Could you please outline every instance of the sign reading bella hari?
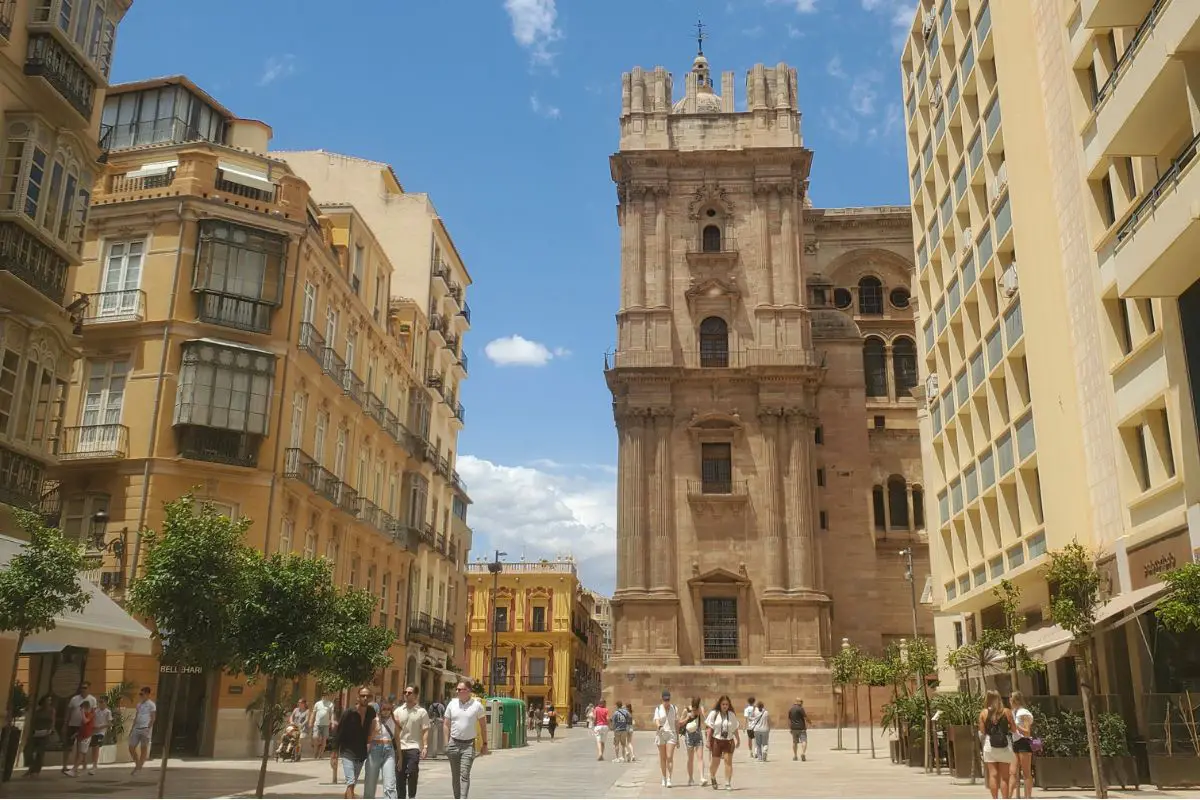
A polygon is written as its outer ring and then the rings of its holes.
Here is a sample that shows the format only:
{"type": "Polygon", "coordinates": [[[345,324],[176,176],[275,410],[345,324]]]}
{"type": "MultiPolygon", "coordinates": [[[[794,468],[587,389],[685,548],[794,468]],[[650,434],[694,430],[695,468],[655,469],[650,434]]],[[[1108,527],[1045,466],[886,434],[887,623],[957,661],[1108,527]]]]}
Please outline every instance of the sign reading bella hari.
{"type": "Polygon", "coordinates": [[[1128,552],[1131,589],[1136,590],[1155,584],[1162,580],[1161,575],[1192,561],[1192,549],[1187,529],[1183,529],[1175,533],[1128,552]]]}

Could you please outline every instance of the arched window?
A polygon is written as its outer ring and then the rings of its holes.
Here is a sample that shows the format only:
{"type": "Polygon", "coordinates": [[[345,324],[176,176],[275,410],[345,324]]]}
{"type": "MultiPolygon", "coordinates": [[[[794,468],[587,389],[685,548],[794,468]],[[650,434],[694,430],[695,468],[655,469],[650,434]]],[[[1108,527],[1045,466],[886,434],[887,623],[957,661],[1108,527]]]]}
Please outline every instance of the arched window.
{"type": "Polygon", "coordinates": [[[910,396],[908,392],[918,384],[917,355],[914,341],[906,337],[901,337],[894,340],[892,350],[894,381],[897,399],[910,396]]]}
{"type": "Polygon", "coordinates": [[[919,486],[914,485],[912,489],[913,517],[913,527],[918,530],[925,529],[923,501],[924,503],[923,489],[919,486]]]}
{"type": "Polygon", "coordinates": [[[892,475],[888,480],[887,490],[888,494],[888,506],[891,529],[908,530],[909,524],[907,486],[905,479],[899,475],[892,475]]]}
{"type": "Polygon", "coordinates": [[[881,315],[884,311],[884,302],[882,282],[873,276],[865,276],[859,280],[859,313],[863,315],[881,315]]]}
{"type": "Polygon", "coordinates": [[[702,233],[702,251],[706,253],[717,253],[722,251],[722,233],[720,227],[713,224],[704,226],[702,233]]]}
{"type": "Polygon", "coordinates": [[[699,330],[700,358],[700,367],[718,367],[723,368],[729,366],[729,351],[727,322],[719,317],[708,317],[701,322],[699,330]]]}
{"type": "Polygon", "coordinates": [[[888,397],[886,356],[883,340],[871,336],[864,345],[863,357],[866,391],[866,396],[871,398],[888,397]]]}
{"type": "Polygon", "coordinates": [[[875,529],[880,531],[885,530],[886,526],[885,505],[885,495],[883,486],[877,485],[872,488],[872,500],[874,524],[875,529]]]}
{"type": "Polygon", "coordinates": [[[836,308],[841,309],[849,308],[852,304],[852,295],[849,289],[839,287],[834,290],[833,301],[836,308]]]}

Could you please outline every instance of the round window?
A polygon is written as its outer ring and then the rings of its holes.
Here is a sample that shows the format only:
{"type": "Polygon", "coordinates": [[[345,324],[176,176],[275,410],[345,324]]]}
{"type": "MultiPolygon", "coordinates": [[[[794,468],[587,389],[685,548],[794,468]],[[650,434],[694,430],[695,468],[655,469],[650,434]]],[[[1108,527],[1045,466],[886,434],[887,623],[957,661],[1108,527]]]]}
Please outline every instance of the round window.
{"type": "Polygon", "coordinates": [[[713,209],[708,209],[706,213],[707,216],[711,218],[716,216],[716,211],[713,209]]]}
{"type": "Polygon", "coordinates": [[[910,303],[910,293],[908,289],[903,287],[899,287],[892,290],[889,297],[892,306],[898,309],[904,309],[909,307],[910,303]]]}
{"type": "Polygon", "coordinates": [[[845,288],[836,288],[834,291],[834,304],[836,308],[843,309],[850,307],[853,301],[851,292],[845,288]]]}

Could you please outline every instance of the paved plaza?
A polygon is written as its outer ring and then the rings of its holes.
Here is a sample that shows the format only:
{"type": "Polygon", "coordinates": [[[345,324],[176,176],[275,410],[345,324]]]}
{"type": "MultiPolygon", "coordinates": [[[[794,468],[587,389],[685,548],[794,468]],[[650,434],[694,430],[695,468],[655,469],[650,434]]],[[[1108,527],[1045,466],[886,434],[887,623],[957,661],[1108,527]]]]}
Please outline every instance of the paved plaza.
{"type": "MultiPolygon", "coordinates": [[[[878,759],[871,760],[865,728],[861,738],[863,753],[855,754],[853,730],[842,733],[849,750],[835,751],[836,731],[820,730],[811,732],[808,762],[792,762],[787,731],[773,733],[774,752],[768,764],[750,762],[744,747],[736,753],[732,793],[687,785],[686,752],[676,758],[673,789],[662,788],[652,734],[638,733],[635,740],[636,763],[622,764],[596,760],[594,740],[585,729],[560,729],[557,741],[534,742],[522,749],[501,751],[476,761],[471,790],[473,798],[701,798],[731,794],[741,797],[812,798],[876,797],[881,798],[985,798],[989,795],[983,783],[973,786],[889,762],[886,739],[877,740],[878,759]]],[[[0,789],[1,796],[28,798],[155,798],[158,767],[131,778],[128,766],[107,766],[94,775],[70,779],[49,768],[36,781],[17,777],[0,789]]],[[[168,798],[253,797],[258,765],[255,761],[173,760],[168,777],[168,798]]],[[[332,784],[328,759],[291,764],[270,764],[266,798],[341,798],[342,786],[332,784]]],[[[452,798],[446,759],[436,759],[422,766],[420,797],[452,798]]],[[[1110,798],[1169,796],[1149,788],[1135,792],[1111,791],[1110,798]]],[[[1035,791],[1037,798],[1090,797],[1090,792],[1035,791]]]]}

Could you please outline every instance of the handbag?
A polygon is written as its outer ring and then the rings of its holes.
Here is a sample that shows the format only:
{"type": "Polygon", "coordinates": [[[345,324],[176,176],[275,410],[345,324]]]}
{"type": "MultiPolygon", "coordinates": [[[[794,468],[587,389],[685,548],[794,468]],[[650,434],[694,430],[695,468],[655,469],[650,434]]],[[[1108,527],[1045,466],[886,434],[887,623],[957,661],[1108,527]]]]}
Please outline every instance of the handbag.
{"type": "Polygon", "coordinates": [[[1043,750],[1043,743],[1041,738],[1035,738],[1030,739],[1031,750],[1035,753],[1041,753],[1043,750]]]}
{"type": "Polygon", "coordinates": [[[693,719],[686,724],[685,729],[687,733],[693,733],[697,732],[699,726],[697,721],[699,720],[693,719]]]}

